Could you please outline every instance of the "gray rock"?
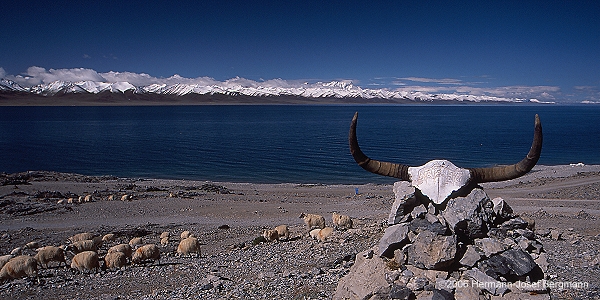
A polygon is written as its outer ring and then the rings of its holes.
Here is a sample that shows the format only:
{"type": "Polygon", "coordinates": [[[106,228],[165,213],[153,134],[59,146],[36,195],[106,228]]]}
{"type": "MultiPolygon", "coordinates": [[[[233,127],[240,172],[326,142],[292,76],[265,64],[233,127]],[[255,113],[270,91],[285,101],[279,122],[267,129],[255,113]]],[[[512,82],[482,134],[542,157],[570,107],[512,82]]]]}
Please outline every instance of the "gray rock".
{"type": "Polygon", "coordinates": [[[562,239],[562,234],[559,230],[555,229],[551,229],[553,230],[550,230],[550,237],[554,240],[558,240],[562,239]]]}
{"type": "Polygon", "coordinates": [[[507,277],[510,275],[519,276],[523,276],[531,272],[537,265],[531,256],[526,252],[520,249],[511,249],[491,257],[487,260],[483,261],[479,264],[479,268],[485,271],[486,274],[496,278],[500,276],[507,277]]]}
{"type": "Polygon", "coordinates": [[[420,202],[415,195],[415,188],[410,186],[408,182],[401,181],[394,183],[393,189],[395,196],[395,200],[392,206],[390,214],[388,220],[388,224],[392,225],[400,223],[406,216],[406,215],[410,214],[414,207],[420,204],[420,202]]]}
{"type": "Polygon", "coordinates": [[[513,210],[504,199],[503,199],[499,197],[492,199],[494,212],[494,213],[498,219],[499,217],[502,221],[503,220],[509,219],[513,217],[513,210]]]}
{"type": "Polygon", "coordinates": [[[470,286],[479,288],[479,289],[487,291],[494,295],[501,295],[505,293],[508,289],[506,285],[499,281],[487,275],[478,269],[471,269],[464,272],[463,274],[467,279],[471,279],[476,282],[469,282],[470,286]]]}
{"type": "Polygon", "coordinates": [[[466,250],[463,256],[460,260],[460,264],[464,266],[471,267],[475,265],[481,258],[480,254],[478,253],[473,245],[468,245],[466,250]]]}
{"type": "Polygon", "coordinates": [[[434,269],[439,270],[448,266],[454,262],[456,251],[456,236],[441,236],[429,231],[423,231],[418,234],[413,244],[408,247],[408,264],[424,269],[434,269]]]}
{"type": "Polygon", "coordinates": [[[378,296],[378,298],[386,299],[390,294],[392,286],[387,282],[385,274],[385,264],[382,258],[375,256],[370,259],[365,258],[365,255],[357,255],[356,260],[349,273],[339,281],[333,299],[377,299],[372,297],[378,296]]]}
{"type": "Polygon", "coordinates": [[[395,299],[406,300],[410,299],[415,296],[414,295],[412,291],[412,290],[405,286],[401,285],[393,285],[390,290],[389,297],[391,299],[395,299]]]}
{"type": "Polygon", "coordinates": [[[463,197],[450,198],[447,202],[447,206],[441,213],[451,230],[457,234],[461,235],[465,235],[469,237],[482,237],[486,235],[489,223],[483,219],[488,219],[485,215],[484,205],[492,202],[482,188],[474,188],[467,196],[463,197]]]}
{"type": "Polygon", "coordinates": [[[526,229],[528,225],[526,221],[519,217],[517,217],[508,220],[502,223],[500,227],[509,230],[522,229],[526,229]]]}
{"type": "Polygon", "coordinates": [[[424,217],[427,212],[427,208],[422,204],[419,205],[413,208],[412,212],[411,210],[411,215],[413,219],[422,218],[424,217]]]}
{"type": "Polygon", "coordinates": [[[493,238],[484,238],[480,239],[476,239],[474,242],[476,246],[483,251],[484,255],[487,257],[491,257],[492,255],[500,252],[506,250],[506,246],[504,245],[499,241],[493,238]]]}
{"type": "Polygon", "coordinates": [[[409,230],[418,233],[425,230],[433,232],[439,235],[444,235],[447,231],[447,227],[439,222],[438,223],[437,218],[433,224],[429,221],[425,219],[422,219],[418,218],[420,219],[415,219],[410,222],[409,225],[409,230]]]}
{"type": "Polygon", "coordinates": [[[389,227],[385,230],[384,234],[379,242],[378,250],[381,257],[386,256],[384,257],[392,258],[395,250],[402,248],[407,241],[408,225],[405,223],[401,224],[397,224],[389,227]]]}

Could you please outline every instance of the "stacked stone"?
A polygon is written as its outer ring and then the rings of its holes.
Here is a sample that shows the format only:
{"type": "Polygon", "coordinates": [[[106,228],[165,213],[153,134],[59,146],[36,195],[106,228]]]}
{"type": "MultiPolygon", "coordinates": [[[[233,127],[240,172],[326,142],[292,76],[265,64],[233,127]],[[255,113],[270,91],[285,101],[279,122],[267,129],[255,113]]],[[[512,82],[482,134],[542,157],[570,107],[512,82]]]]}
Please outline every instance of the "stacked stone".
{"type": "Polygon", "coordinates": [[[340,281],[334,299],[542,299],[550,299],[549,290],[544,284],[544,274],[547,270],[547,257],[540,242],[536,240],[533,221],[527,221],[515,215],[509,205],[502,198],[490,199],[481,187],[466,187],[453,194],[445,201],[437,205],[407,182],[397,182],[394,186],[395,200],[388,221],[388,226],[377,247],[358,255],[356,261],[349,274],[340,281]]]}

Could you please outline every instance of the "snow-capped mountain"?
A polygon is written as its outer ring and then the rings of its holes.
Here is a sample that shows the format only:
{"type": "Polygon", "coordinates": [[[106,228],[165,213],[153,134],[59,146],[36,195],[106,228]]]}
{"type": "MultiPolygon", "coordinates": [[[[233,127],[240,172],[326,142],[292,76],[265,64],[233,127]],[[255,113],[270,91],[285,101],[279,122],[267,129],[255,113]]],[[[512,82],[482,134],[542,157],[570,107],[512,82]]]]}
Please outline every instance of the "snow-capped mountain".
{"type": "Polygon", "coordinates": [[[411,92],[400,90],[378,89],[369,89],[356,86],[349,81],[338,81],[297,84],[299,85],[274,86],[244,83],[243,79],[238,78],[234,80],[207,84],[189,83],[155,83],[147,85],[137,86],[125,81],[114,82],[80,81],[76,82],[58,81],[27,87],[23,87],[13,81],[5,79],[0,79],[0,92],[23,92],[46,96],[51,96],[69,94],[96,94],[106,92],[114,93],[155,94],[159,95],[182,96],[193,94],[204,95],[239,95],[255,97],[266,97],[289,96],[317,99],[322,98],[334,98],[371,99],[420,101],[424,102],[441,101],[488,102],[524,102],[525,99],[475,95],[453,94],[432,94],[416,91],[411,92]]]}

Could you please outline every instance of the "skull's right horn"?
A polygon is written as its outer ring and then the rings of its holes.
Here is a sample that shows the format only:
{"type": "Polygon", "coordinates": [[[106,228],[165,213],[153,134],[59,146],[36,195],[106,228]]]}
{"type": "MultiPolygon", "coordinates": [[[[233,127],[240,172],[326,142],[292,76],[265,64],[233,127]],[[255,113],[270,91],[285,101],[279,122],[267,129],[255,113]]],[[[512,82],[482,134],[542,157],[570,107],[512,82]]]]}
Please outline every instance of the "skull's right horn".
{"type": "Polygon", "coordinates": [[[537,163],[540,157],[542,146],[543,136],[541,122],[539,117],[536,113],[535,118],[534,135],[532,145],[526,157],[516,164],[504,166],[500,166],[485,168],[467,168],[470,172],[470,183],[479,183],[503,181],[517,178],[529,172],[537,163]]]}

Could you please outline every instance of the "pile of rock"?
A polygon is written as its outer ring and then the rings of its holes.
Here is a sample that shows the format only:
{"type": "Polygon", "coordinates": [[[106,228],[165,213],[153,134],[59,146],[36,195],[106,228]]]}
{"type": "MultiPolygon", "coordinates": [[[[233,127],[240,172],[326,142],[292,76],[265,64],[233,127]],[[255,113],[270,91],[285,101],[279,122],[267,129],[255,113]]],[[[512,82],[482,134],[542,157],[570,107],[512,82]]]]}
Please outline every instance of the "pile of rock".
{"type": "Polygon", "coordinates": [[[388,221],[388,226],[377,247],[357,255],[356,261],[349,274],[339,282],[334,299],[493,299],[498,298],[507,299],[550,299],[549,290],[545,284],[544,277],[548,264],[542,245],[536,238],[533,221],[516,216],[506,202],[502,198],[490,199],[480,186],[468,186],[454,193],[440,204],[436,204],[407,182],[397,182],[394,186],[395,200],[388,221]]]}

